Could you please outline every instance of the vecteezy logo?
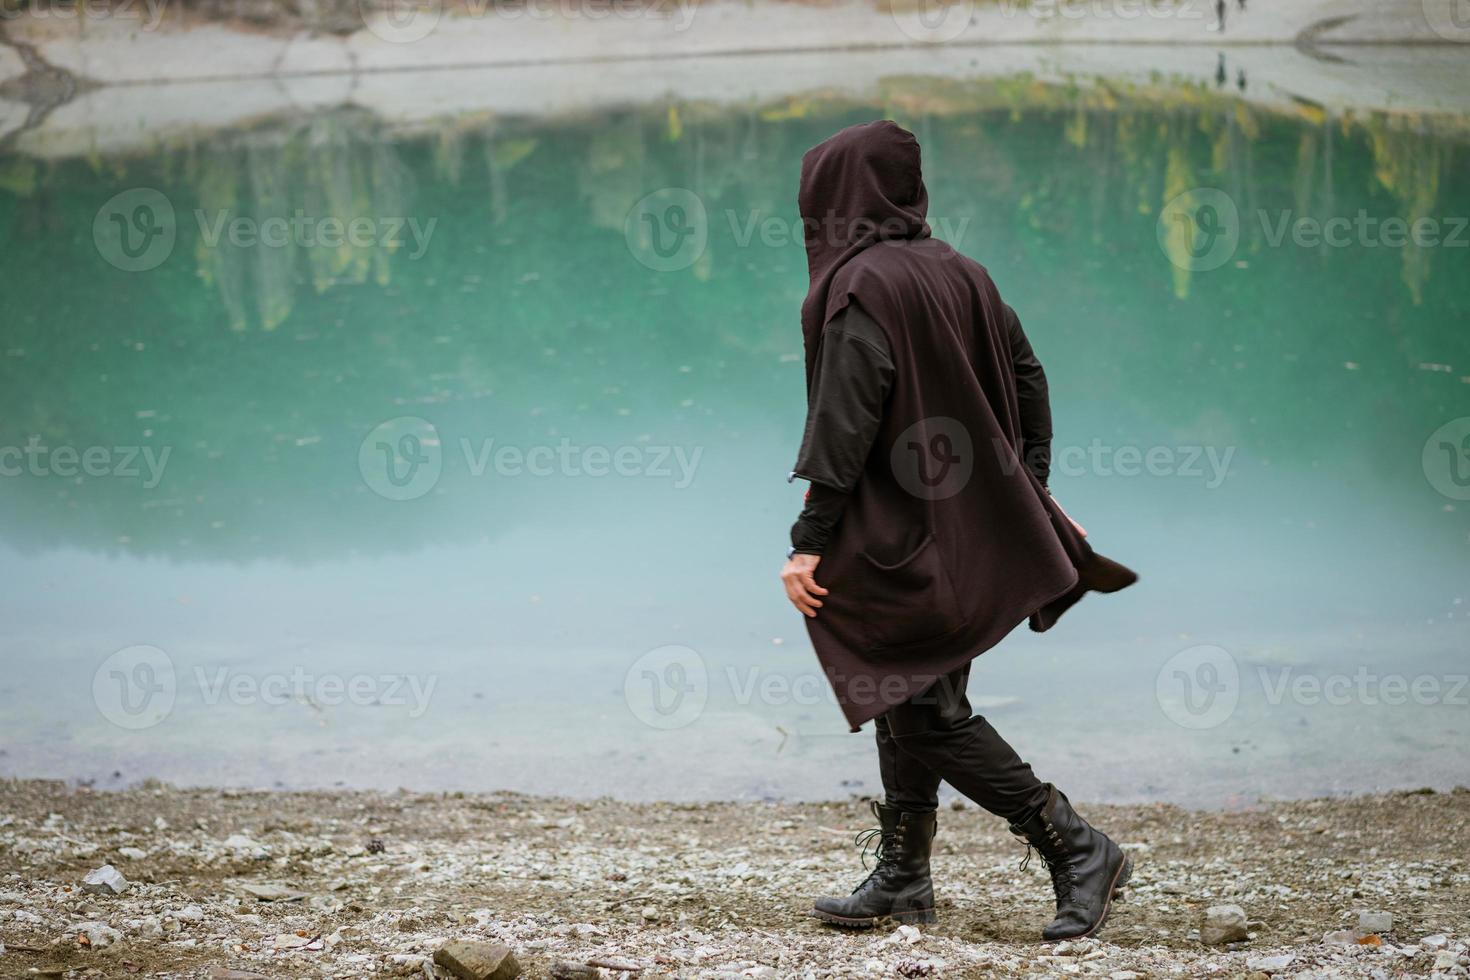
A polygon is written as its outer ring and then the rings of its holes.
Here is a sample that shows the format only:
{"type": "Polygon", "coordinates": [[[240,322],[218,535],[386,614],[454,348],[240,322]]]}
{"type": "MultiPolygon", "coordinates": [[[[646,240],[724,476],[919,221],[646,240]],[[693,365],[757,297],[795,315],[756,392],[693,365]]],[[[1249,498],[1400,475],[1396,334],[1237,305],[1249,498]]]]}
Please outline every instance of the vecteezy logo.
{"type": "Polygon", "coordinates": [[[125,272],[148,271],[162,264],[169,256],[174,248],[177,232],[175,212],[171,203],[162,193],[151,188],[134,188],[115,195],[101,207],[94,218],[93,229],[94,244],[101,256],[111,265],[125,272]]]}
{"type": "Polygon", "coordinates": [[[1156,698],[1165,716],[1182,727],[1199,730],[1217,727],[1232,716],[1238,703],[1240,691],[1240,677],[1237,662],[1228,651],[1218,646],[1200,645],[1183,650],[1171,657],[1160,669],[1156,677],[1156,698]]]}
{"type": "Polygon", "coordinates": [[[1461,501],[1470,500],[1470,417],[1462,417],[1444,424],[1430,436],[1423,447],[1421,463],[1426,477],[1437,492],[1448,498],[1461,501]]]}
{"type": "Polygon", "coordinates": [[[382,423],[369,432],[360,445],[358,456],[359,469],[364,481],[372,491],[387,499],[401,501],[420,497],[432,490],[440,478],[443,460],[442,449],[437,429],[425,419],[413,416],[401,416],[382,423]]]}
{"type": "Polygon", "coordinates": [[[708,242],[708,215],[702,199],[692,191],[683,188],[669,187],[652,192],[635,203],[625,218],[625,240],[630,252],[638,262],[651,269],[662,272],[682,270],[694,264],[705,252],[708,242]]]}
{"type": "Polygon", "coordinates": [[[1421,0],[1421,5],[1427,25],[1438,35],[1445,40],[1462,43],[1470,42],[1470,0],[1421,0]]]}
{"type": "Polygon", "coordinates": [[[369,32],[384,41],[396,44],[410,43],[421,40],[431,34],[438,25],[443,13],[441,0],[386,0],[380,3],[369,0],[359,0],[358,7],[362,22],[369,32]]]}
{"type": "Polygon", "coordinates": [[[153,646],[139,645],[118,650],[105,659],[94,674],[92,689],[94,702],[100,712],[107,720],[124,729],[141,730],[159,724],[172,712],[177,692],[177,679],[172,661],[165,652],[153,646]]]}
{"type": "Polygon", "coordinates": [[[890,451],[890,464],[897,481],[908,493],[925,500],[947,499],[958,493],[968,484],[974,469],[973,445],[968,429],[958,420],[943,415],[923,419],[904,430],[895,441],[890,451]]]}
{"type": "Polygon", "coordinates": [[[1193,271],[1205,271],[1217,268],[1230,260],[1238,246],[1240,235],[1240,220],[1237,207],[1230,196],[1215,188],[1193,188],[1173,197],[1160,212],[1156,226],[1158,245],[1172,264],[1193,271]]]}
{"type": "Polygon", "coordinates": [[[890,13],[900,30],[913,40],[926,43],[941,43],[954,40],[969,26],[973,16],[974,0],[889,0],[890,13]]]}
{"type": "Polygon", "coordinates": [[[691,648],[679,645],[668,645],[645,653],[634,662],[625,675],[624,690],[625,700],[635,717],[652,728],[671,730],[687,726],[702,714],[708,698],[708,674],[702,657],[691,648]]]}

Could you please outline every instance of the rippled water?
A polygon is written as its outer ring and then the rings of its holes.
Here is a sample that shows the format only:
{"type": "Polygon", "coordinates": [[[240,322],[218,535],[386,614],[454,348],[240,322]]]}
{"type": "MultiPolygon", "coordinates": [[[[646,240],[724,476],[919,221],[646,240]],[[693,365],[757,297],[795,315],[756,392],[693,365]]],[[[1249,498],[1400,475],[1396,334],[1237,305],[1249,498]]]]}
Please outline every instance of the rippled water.
{"type": "Polygon", "coordinates": [[[868,735],[848,735],[775,578],[802,491],[786,483],[804,409],[797,310],[806,282],[793,201],[800,153],[841,126],[887,113],[919,134],[936,231],[985,264],[1021,317],[1051,378],[1057,434],[1056,492],[1104,550],[1142,572],[1136,589],[1087,601],[1046,637],[1019,632],[979,662],[974,700],[1042,772],[1082,797],[1212,802],[1470,780],[1470,608],[1466,604],[1470,539],[1470,121],[1449,117],[1269,110],[1194,88],[1060,88],[1019,80],[920,86],[880,105],[808,96],[739,113],[674,103],[571,119],[452,118],[404,133],[354,110],[280,119],[129,155],[58,159],[0,156],[0,406],[0,643],[4,773],[125,782],[151,776],[196,783],[494,788],[639,797],[834,796],[876,788],[868,735]]]}

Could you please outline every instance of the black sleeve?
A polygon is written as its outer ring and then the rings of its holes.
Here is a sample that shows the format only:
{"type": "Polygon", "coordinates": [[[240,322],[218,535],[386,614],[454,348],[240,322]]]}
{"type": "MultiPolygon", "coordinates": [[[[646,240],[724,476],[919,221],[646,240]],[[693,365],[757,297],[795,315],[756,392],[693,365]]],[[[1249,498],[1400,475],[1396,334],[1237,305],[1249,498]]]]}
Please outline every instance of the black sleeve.
{"type": "Polygon", "coordinates": [[[1051,469],[1051,445],[1053,436],[1048,384],[1045,373],[1022,329],[1019,319],[1011,306],[1005,305],[1005,316],[1019,403],[1021,433],[1023,442],[1022,453],[1024,461],[1044,486],[1048,483],[1051,469]]]}
{"type": "Polygon", "coordinates": [[[840,521],[850,494],[814,482],[807,493],[804,508],[791,530],[791,541],[794,552],[819,555],[823,553],[835,528],[840,521]]]}
{"type": "Polygon", "coordinates": [[[881,328],[854,303],[825,328],[810,392],[808,413],[803,441],[792,477],[808,480],[812,484],[804,510],[792,530],[792,545],[799,552],[821,554],[841,517],[848,498],[860,478],[884,414],[895,371],[886,337],[881,328]]]}

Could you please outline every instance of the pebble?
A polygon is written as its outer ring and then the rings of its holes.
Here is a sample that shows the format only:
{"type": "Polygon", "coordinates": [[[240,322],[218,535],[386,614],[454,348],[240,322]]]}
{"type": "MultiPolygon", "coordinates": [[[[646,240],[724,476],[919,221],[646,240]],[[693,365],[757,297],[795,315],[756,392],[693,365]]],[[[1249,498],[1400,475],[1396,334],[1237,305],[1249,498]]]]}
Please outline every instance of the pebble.
{"type": "Polygon", "coordinates": [[[1275,955],[1255,957],[1247,960],[1247,968],[1251,970],[1269,974],[1279,972],[1286,969],[1296,958],[1291,954],[1279,954],[1275,955]]]}
{"type": "Polygon", "coordinates": [[[549,976],[555,980],[598,980],[601,976],[600,970],[588,964],[568,961],[557,961],[552,964],[549,970],[549,976]]]}
{"type": "Polygon", "coordinates": [[[113,895],[122,894],[128,887],[129,883],[123,875],[114,868],[111,864],[107,864],[87,874],[84,878],[82,884],[83,891],[94,894],[113,895]]]}
{"type": "Polygon", "coordinates": [[[254,860],[266,860],[269,856],[269,850],[263,845],[246,835],[237,833],[229,836],[223,842],[224,847],[234,852],[236,857],[247,857],[254,860]]]}
{"type": "Polygon", "coordinates": [[[263,902],[293,902],[302,900],[306,897],[305,893],[293,890],[281,885],[273,883],[245,883],[240,886],[242,891],[263,902]]]}
{"type": "Polygon", "coordinates": [[[1391,913],[1378,911],[1360,911],[1358,915],[1358,931],[1363,934],[1380,934],[1392,932],[1393,927],[1393,917],[1391,913]]]}
{"type": "Polygon", "coordinates": [[[881,945],[892,945],[896,944],[911,945],[918,943],[922,937],[922,933],[916,927],[909,925],[899,925],[894,932],[883,940],[881,945]]]}
{"type": "Polygon", "coordinates": [[[118,855],[132,861],[142,860],[147,857],[147,852],[140,848],[134,847],[123,847],[118,849],[118,855]]]}
{"type": "Polygon", "coordinates": [[[1246,913],[1238,905],[1219,905],[1206,908],[1204,920],[1200,930],[1200,940],[1206,945],[1222,945],[1233,942],[1245,941],[1248,937],[1246,913]]]}
{"type": "Polygon", "coordinates": [[[75,931],[85,940],[84,944],[95,949],[100,949],[111,945],[121,939],[121,933],[104,923],[98,922],[84,922],[74,927],[75,931]]]}
{"type": "Polygon", "coordinates": [[[453,941],[441,947],[434,953],[433,962],[461,980],[510,980],[520,974],[521,969],[511,949],[507,945],[470,941],[453,941]]]}

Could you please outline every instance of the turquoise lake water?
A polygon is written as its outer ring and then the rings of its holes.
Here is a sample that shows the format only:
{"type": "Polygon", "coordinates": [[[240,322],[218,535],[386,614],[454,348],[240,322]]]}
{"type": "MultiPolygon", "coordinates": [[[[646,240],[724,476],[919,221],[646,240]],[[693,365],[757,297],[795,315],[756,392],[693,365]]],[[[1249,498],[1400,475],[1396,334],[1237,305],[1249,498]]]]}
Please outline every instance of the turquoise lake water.
{"type": "Polygon", "coordinates": [[[62,159],[0,155],[0,660],[0,773],[122,784],[152,776],[186,783],[484,789],[636,797],[834,797],[877,788],[869,736],[848,734],[776,578],[802,489],[786,483],[805,409],[797,309],[807,283],[793,200],[801,152],[844,125],[890,114],[921,138],[935,232],[986,265],[1024,324],[1051,380],[1057,439],[1054,491],[1102,549],[1143,575],[1126,594],[1089,598],[1049,635],[1016,634],[980,660],[971,688],[978,708],[1073,797],[1212,804],[1470,780],[1470,124],[1459,118],[1271,110],[1192,88],[1118,93],[977,81],[880,105],[814,98],[739,113],[671,103],[563,120],[454,118],[405,135],[353,109],[278,119],[131,154],[62,159]]]}

